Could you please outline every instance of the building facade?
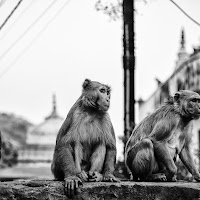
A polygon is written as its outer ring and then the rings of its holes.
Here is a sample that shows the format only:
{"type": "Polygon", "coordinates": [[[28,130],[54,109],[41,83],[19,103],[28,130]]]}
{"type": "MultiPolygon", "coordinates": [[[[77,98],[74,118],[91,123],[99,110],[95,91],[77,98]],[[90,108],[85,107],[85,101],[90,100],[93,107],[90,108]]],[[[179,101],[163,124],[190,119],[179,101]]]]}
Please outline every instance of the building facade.
{"type": "MultiPolygon", "coordinates": [[[[186,53],[185,48],[185,37],[184,30],[181,31],[181,36],[180,49],[178,53],[178,57],[175,69],[172,75],[163,83],[159,83],[157,89],[150,97],[150,98],[145,101],[139,101],[139,122],[156,109],[171,96],[180,90],[192,90],[200,94],[200,47],[194,48],[194,52],[190,55],[186,53]]],[[[192,140],[192,151],[193,155],[197,155],[200,148],[200,119],[193,121],[193,125],[192,140]]],[[[199,162],[199,156],[195,156],[195,160],[198,165],[199,162]]]]}
{"type": "Polygon", "coordinates": [[[27,134],[26,139],[26,143],[19,151],[18,162],[21,163],[51,163],[51,162],[53,158],[54,146],[55,148],[57,134],[64,120],[64,119],[57,114],[56,99],[55,95],[53,95],[53,108],[51,114],[47,117],[45,119],[42,123],[36,126],[30,128],[30,129],[27,134]]]}

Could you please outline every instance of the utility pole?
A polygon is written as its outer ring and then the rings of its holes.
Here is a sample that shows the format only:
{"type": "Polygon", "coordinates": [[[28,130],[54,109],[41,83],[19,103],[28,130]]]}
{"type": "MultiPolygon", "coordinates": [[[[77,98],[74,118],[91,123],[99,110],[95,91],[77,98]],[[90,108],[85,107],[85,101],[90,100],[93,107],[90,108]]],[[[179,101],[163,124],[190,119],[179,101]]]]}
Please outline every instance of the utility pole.
{"type": "Polygon", "coordinates": [[[124,147],[132,131],[135,126],[135,95],[134,86],[135,88],[134,80],[135,66],[134,45],[134,0],[123,0],[123,22],[124,20],[123,29],[123,46],[124,50],[123,55],[124,80],[124,135],[123,139],[124,147]]]}

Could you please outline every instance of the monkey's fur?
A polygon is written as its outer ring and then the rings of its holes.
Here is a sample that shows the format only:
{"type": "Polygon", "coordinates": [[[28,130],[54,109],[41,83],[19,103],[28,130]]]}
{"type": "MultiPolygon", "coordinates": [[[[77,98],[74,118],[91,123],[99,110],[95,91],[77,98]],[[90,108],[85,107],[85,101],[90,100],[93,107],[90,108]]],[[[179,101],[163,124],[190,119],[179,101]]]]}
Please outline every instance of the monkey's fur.
{"type": "Polygon", "coordinates": [[[200,95],[192,91],[187,90],[183,90],[178,92],[172,97],[162,106],[139,123],[133,131],[126,145],[125,152],[125,161],[128,168],[131,172],[134,181],[176,181],[177,168],[175,163],[178,154],[182,162],[193,176],[196,181],[200,181],[200,175],[195,165],[190,152],[190,146],[192,135],[191,136],[192,126],[192,120],[200,118],[200,95]]]}
{"type": "Polygon", "coordinates": [[[52,171],[56,179],[61,180],[65,180],[65,190],[68,196],[76,194],[77,189],[82,182],[91,181],[119,181],[113,175],[116,158],[116,142],[114,130],[107,110],[109,109],[110,103],[110,87],[101,83],[87,79],[86,79],[82,86],[82,94],[70,110],[64,122],[59,131],[57,138],[54,154],[52,165],[52,171]]]}

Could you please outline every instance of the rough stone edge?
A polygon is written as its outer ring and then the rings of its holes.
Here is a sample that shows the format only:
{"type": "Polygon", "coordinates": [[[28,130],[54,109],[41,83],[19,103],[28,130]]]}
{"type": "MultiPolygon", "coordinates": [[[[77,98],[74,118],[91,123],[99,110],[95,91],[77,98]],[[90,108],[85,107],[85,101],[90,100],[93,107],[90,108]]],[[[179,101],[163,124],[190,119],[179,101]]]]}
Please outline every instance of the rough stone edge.
{"type": "MultiPolygon", "coordinates": [[[[108,183],[104,182],[94,183],[85,183],[80,189],[78,193],[73,199],[81,200],[110,199],[108,200],[117,199],[122,199],[129,200],[127,199],[150,200],[180,200],[185,200],[200,199],[200,183],[192,182],[182,182],[168,183],[164,182],[160,183],[156,182],[152,183],[148,182],[136,182],[125,181],[118,183],[108,183]]],[[[64,190],[64,183],[59,181],[46,180],[42,179],[37,179],[33,180],[23,180],[8,182],[0,182],[0,200],[39,200],[65,200],[70,199],[65,196],[64,190]]]]}

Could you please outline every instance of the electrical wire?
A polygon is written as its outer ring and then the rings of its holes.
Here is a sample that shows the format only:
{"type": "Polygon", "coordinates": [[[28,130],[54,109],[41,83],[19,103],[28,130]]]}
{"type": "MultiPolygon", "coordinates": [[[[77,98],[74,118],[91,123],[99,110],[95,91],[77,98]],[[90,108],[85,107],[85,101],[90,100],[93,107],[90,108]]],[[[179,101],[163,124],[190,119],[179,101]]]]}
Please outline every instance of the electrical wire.
{"type": "Polygon", "coordinates": [[[65,2],[62,6],[54,15],[47,23],[38,33],[31,41],[21,52],[13,61],[13,62],[10,63],[5,69],[1,74],[0,72],[0,80],[14,65],[28,50],[41,35],[48,27],[56,18],[68,4],[71,0],[69,0],[65,2]]]}
{"type": "Polygon", "coordinates": [[[43,11],[41,15],[38,15],[40,16],[35,19],[37,20],[33,20],[35,21],[29,26],[28,27],[13,43],[0,55],[0,60],[2,60],[9,52],[21,39],[23,39],[24,36],[36,25],[39,21],[49,10],[49,8],[50,10],[52,6],[53,8],[53,6],[57,1],[58,0],[53,0],[53,2],[43,11]]]}
{"type": "Polygon", "coordinates": [[[8,21],[10,18],[14,13],[22,2],[24,0],[19,0],[19,1],[16,6],[15,6],[11,12],[5,20],[0,27],[0,32],[2,29],[8,21]]]}
{"type": "Polygon", "coordinates": [[[191,20],[197,25],[200,26],[200,23],[199,23],[186,13],[179,5],[172,0],[170,0],[179,10],[191,20]]]}
{"type": "Polygon", "coordinates": [[[19,21],[22,16],[31,8],[32,4],[36,2],[38,0],[32,0],[20,14],[14,21],[12,24],[10,24],[9,28],[6,29],[6,33],[4,30],[5,33],[0,37],[0,41],[4,39],[10,31],[11,29],[12,31],[12,29],[17,22],[18,21],[19,21]]]}

